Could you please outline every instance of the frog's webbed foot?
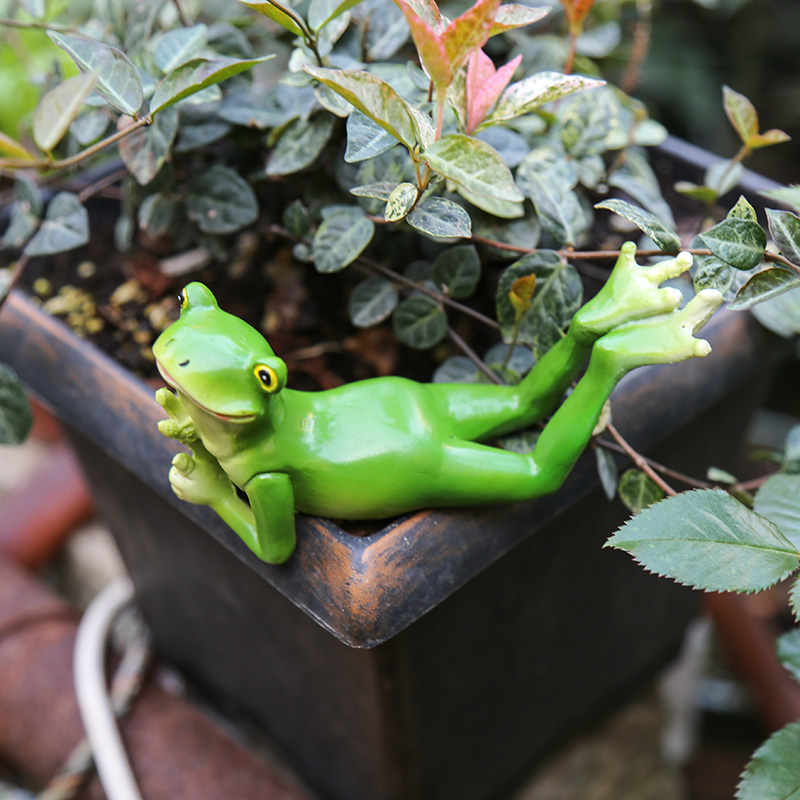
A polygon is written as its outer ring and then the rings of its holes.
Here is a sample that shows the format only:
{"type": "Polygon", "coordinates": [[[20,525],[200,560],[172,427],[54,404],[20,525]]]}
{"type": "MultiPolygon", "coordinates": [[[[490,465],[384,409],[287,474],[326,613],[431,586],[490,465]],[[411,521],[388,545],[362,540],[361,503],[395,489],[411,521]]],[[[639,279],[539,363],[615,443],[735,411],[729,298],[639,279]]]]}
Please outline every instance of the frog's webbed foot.
{"type": "Polygon", "coordinates": [[[158,421],[158,428],[161,433],[184,444],[192,446],[199,441],[199,435],[195,426],[180,399],[168,389],[162,388],[157,390],[155,397],[156,401],[163,407],[170,418],[158,421]]]}
{"type": "Polygon", "coordinates": [[[182,500],[196,504],[212,506],[236,496],[236,490],[226,473],[222,469],[218,462],[203,449],[199,449],[193,456],[183,452],[174,456],[169,474],[170,483],[175,494],[182,500]]]}
{"type": "Polygon", "coordinates": [[[695,338],[695,334],[702,328],[721,304],[723,299],[722,294],[714,289],[703,289],[682,309],[646,319],[624,324],[616,328],[597,341],[594,348],[605,358],[609,359],[612,367],[625,371],[648,364],[676,363],[694,357],[703,357],[711,353],[711,346],[706,340],[695,338]]]}
{"type": "Polygon", "coordinates": [[[660,284],[685,272],[692,264],[692,255],[686,252],[647,267],[638,265],[635,260],[636,248],[635,243],[627,242],[623,246],[616,264],[603,289],[577,312],[573,320],[571,334],[580,338],[593,340],[628,322],[670,312],[679,306],[683,296],[678,288],[659,288],[660,284]]]}

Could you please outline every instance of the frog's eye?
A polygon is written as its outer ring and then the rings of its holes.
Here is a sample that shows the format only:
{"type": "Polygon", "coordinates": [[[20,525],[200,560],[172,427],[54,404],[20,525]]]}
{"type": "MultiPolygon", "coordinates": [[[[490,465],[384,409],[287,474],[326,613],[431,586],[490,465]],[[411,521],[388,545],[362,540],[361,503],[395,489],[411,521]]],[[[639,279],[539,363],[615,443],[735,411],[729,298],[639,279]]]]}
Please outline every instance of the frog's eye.
{"type": "Polygon", "coordinates": [[[264,390],[268,392],[275,392],[279,387],[279,380],[277,374],[273,368],[264,364],[259,364],[254,369],[254,373],[264,390]]]}
{"type": "Polygon", "coordinates": [[[187,308],[188,304],[188,300],[186,291],[182,290],[177,297],[181,310],[187,308]]]}

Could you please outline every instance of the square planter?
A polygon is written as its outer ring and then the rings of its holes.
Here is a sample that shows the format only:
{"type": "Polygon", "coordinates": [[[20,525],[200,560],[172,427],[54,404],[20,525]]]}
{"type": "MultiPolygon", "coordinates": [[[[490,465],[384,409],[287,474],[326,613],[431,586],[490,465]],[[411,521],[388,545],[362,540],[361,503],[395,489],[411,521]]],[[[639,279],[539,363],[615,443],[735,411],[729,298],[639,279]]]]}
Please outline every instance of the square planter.
{"type": "MultiPolygon", "coordinates": [[[[533,760],[577,725],[632,691],[676,651],[686,623],[697,610],[695,594],[647,574],[624,554],[600,548],[627,515],[619,503],[609,503],[598,489],[593,457],[585,456],[560,492],[534,502],[490,508],[425,511],[394,520],[370,535],[352,535],[330,520],[298,516],[298,551],[279,568],[260,563],[210,510],[178,501],[168,485],[168,465],[178,446],[158,433],[155,423],[164,416],[149,388],[15,293],[0,314],[0,357],[64,419],[101,511],[117,539],[160,654],[192,676],[208,690],[258,720],[313,789],[330,800],[475,800],[498,795],[526,773],[533,760]]],[[[687,473],[704,472],[709,452],[721,464],[735,460],[739,444],[729,431],[743,431],[768,373],[787,348],[747,315],[722,311],[703,331],[715,350],[711,359],[636,370],[621,383],[612,398],[616,424],[634,446],[687,473]]],[[[655,159],[684,177],[706,164],[682,143],[670,142],[655,159]]],[[[750,192],[766,187],[750,176],[750,192]]]]}

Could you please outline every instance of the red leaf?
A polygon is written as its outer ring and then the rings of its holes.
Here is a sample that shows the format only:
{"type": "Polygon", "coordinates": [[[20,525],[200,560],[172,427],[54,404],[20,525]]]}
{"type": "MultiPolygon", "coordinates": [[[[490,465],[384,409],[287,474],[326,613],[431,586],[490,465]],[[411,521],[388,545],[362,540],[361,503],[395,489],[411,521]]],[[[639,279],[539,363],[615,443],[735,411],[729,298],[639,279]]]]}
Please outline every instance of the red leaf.
{"type": "Polygon", "coordinates": [[[522,58],[521,54],[498,70],[495,69],[491,60],[482,50],[478,49],[471,54],[468,64],[466,87],[467,120],[466,125],[466,133],[471,134],[481,123],[510,81],[522,58]]]}
{"type": "Polygon", "coordinates": [[[562,0],[566,15],[571,27],[580,25],[594,4],[594,0],[562,0]]]}
{"type": "Polygon", "coordinates": [[[445,88],[452,82],[453,70],[442,36],[436,33],[411,7],[405,0],[395,0],[395,2],[402,11],[407,21],[422,64],[436,86],[445,88]]]}
{"type": "Polygon", "coordinates": [[[500,0],[479,0],[472,7],[451,22],[443,32],[442,37],[453,72],[465,63],[473,51],[483,46],[487,40],[500,4],[500,0]]]}

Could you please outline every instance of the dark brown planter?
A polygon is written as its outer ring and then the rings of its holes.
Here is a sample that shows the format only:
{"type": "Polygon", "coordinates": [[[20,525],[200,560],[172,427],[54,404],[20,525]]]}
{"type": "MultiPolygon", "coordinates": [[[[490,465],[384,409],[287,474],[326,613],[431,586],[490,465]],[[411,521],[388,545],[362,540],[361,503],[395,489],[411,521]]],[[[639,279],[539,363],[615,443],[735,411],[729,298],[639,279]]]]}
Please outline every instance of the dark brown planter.
{"type": "MultiPolygon", "coordinates": [[[[626,695],[674,653],[698,598],[668,582],[648,575],[623,554],[600,548],[626,515],[620,504],[607,502],[597,486],[593,458],[584,457],[562,491],[534,503],[475,510],[426,511],[395,520],[373,535],[354,537],[329,520],[299,517],[297,552],[285,566],[271,567],[259,562],[210,510],[178,502],[170,490],[166,472],[176,444],[157,433],[156,422],[164,415],[147,387],[16,294],[0,314],[0,354],[65,422],[92,485],[97,504],[117,538],[160,653],[219,696],[258,720],[314,789],[333,800],[476,800],[497,795],[525,773],[533,760],[577,724],[626,695]]],[[[615,422],[632,444],[677,468],[701,475],[710,457],[721,467],[736,460],[739,444],[731,431],[743,431],[772,367],[787,348],[746,314],[719,313],[704,332],[715,350],[711,358],[674,366],[644,368],[629,375],[613,396],[615,422]]],[[[701,167],[673,144],[662,155],[682,171],[701,167]]]]}

